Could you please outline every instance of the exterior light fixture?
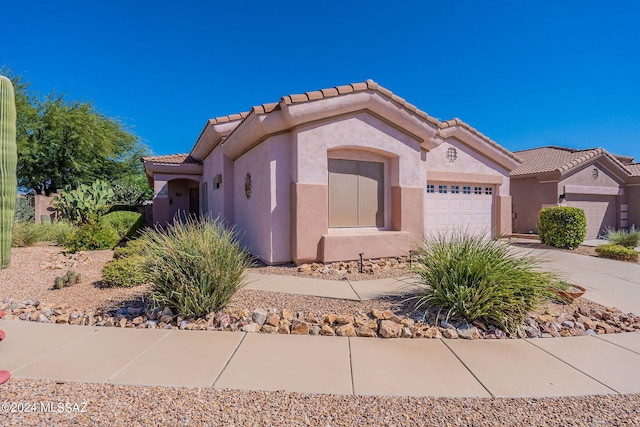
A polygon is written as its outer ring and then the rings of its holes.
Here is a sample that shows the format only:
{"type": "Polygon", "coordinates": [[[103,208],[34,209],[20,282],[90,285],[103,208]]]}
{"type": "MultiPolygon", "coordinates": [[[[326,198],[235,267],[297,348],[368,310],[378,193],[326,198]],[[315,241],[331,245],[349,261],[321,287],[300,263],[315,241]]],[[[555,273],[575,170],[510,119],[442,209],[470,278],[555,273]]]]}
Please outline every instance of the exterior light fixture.
{"type": "Polygon", "coordinates": [[[599,174],[599,170],[596,168],[595,167],[592,171],[592,176],[594,180],[598,178],[599,174]]]}
{"type": "Polygon", "coordinates": [[[362,275],[363,271],[363,257],[364,253],[359,253],[360,260],[359,271],[362,275]]]}

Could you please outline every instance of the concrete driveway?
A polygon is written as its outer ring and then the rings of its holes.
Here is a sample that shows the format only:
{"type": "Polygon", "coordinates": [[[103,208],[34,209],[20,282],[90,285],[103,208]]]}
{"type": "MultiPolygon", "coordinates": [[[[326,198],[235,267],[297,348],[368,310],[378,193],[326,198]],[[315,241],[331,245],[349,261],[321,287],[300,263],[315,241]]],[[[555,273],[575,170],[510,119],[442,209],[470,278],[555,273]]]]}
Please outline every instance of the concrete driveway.
{"type": "Polygon", "coordinates": [[[513,245],[515,252],[522,254],[527,254],[541,258],[543,262],[542,267],[546,270],[557,273],[571,283],[583,286],[587,289],[585,298],[603,305],[611,307],[616,307],[625,312],[632,312],[640,315],[640,264],[626,262],[595,257],[576,254],[564,251],[551,249],[541,249],[521,246],[513,245]]]}

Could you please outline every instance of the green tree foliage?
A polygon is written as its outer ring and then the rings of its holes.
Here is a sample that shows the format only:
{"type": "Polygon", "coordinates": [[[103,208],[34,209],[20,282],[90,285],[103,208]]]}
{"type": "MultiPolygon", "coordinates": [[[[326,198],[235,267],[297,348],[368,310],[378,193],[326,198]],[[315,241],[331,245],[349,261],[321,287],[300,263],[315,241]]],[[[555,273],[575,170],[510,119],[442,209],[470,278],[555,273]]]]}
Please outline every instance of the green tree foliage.
{"type": "MultiPolygon", "coordinates": [[[[101,114],[91,102],[70,101],[65,96],[54,93],[41,99],[30,92],[29,83],[25,82],[18,76],[11,76],[15,83],[17,113],[18,183],[21,188],[48,195],[66,186],[76,187],[81,184],[89,184],[99,179],[108,181],[117,178],[139,185],[146,191],[147,186],[140,158],[148,154],[148,150],[132,132],[118,120],[101,114]]],[[[4,75],[11,75],[10,70],[2,69],[4,75]]]]}

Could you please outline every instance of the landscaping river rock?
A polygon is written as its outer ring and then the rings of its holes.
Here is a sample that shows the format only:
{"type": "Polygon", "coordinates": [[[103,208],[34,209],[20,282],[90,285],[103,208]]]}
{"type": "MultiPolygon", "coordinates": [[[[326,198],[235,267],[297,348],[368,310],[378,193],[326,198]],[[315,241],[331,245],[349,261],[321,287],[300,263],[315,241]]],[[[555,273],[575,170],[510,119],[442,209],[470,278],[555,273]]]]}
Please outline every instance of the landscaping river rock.
{"type": "Polygon", "coordinates": [[[258,307],[250,311],[243,308],[230,308],[196,319],[188,319],[178,315],[168,308],[154,310],[144,306],[124,307],[109,311],[92,311],[75,309],[64,305],[46,304],[39,301],[9,299],[0,304],[0,308],[6,312],[5,318],[44,323],[148,329],[161,329],[239,331],[255,333],[387,338],[418,338],[477,339],[541,338],[594,335],[640,331],[640,316],[630,313],[626,314],[615,308],[606,308],[584,301],[575,303],[560,312],[547,308],[528,316],[523,326],[517,331],[510,333],[478,321],[471,323],[440,318],[435,312],[416,312],[409,315],[398,315],[391,310],[373,309],[367,312],[357,311],[353,314],[329,313],[323,315],[294,312],[285,308],[268,308],[258,307]]]}

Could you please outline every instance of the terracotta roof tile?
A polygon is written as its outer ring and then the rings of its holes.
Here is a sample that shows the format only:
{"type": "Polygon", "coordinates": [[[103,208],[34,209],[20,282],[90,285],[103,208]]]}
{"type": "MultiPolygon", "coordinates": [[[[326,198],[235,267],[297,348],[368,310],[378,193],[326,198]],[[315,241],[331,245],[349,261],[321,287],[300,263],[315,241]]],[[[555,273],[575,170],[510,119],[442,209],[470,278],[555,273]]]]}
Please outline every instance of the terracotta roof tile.
{"type": "Polygon", "coordinates": [[[354,91],[354,88],[350,85],[343,85],[341,86],[336,86],[336,89],[340,95],[341,94],[350,93],[354,91]]]}
{"type": "Polygon", "coordinates": [[[453,118],[453,119],[442,121],[439,125],[441,129],[445,129],[450,127],[457,126],[463,127],[471,133],[482,139],[499,150],[506,154],[510,157],[516,160],[521,162],[522,160],[519,156],[513,153],[502,146],[466,123],[461,120],[457,118],[453,118]]]}
{"type": "Polygon", "coordinates": [[[318,90],[319,91],[314,91],[306,92],[306,94],[308,98],[310,101],[314,100],[318,100],[323,98],[324,97],[322,92],[318,90]]]}
{"type": "Polygon", "coordinates": [[[231,121],[242,120],[248,116],[250,112],[241,112],[243,113],[232,114],[209,119],[209,123],[212,124],[217,124],[229,122],[231,121]]]}
{"type": "Polygon", "coordinates": [[[631,175],[630,169],[609,153],[602,148],[597,148],[581,150],[561,147],[549,146],[515,152],[522,160],[522,165],[511,172],[512,176],[524,175],[556,171],[561,172],[565,172],[599,155],[604,155],[608,157],[622,169],[631,175]]]}
{"type": "Polygon", "coordinates": [[[171,164],[175,165],[182,164],[201,164],[201,162],[195,159],[187,154],[170,154],[172,155],[152,156],[148,156],[141,159],[143,162],[147,162],[161,164],[171,164]]]}
{"type": "Polygon", "coordinates": [[[633,177],[634,176],[640,176],[640,163],[632,163],[626,165],[627,167],[630,171],[633,177]]]}
{"type": "Polygon", "coordinates": [[[358,83],[354,83],[350,85],[353,87],[354,91],[360,91],[368,89],[367,83],[362,82],[358,83]]]}
{"type": "MultiPolygon", "coordinates": [[[[292,104],[313,101],[348,93],[372,90],[377,92],[389,98],[404,108],[431,123],[443,129],[453,126],[460,126],[489,143],[512,158],[519,160],[518,157],[475,129],[458,119],[454,119],[442,122],[432,117],[412,104],[408,103],[404,98],[396,95],[391,91],[381,86],[376,82],[372,80],[368,80],[364,82],[361,82],[297,94],[284,95],[279,102],[288,105],[292,104]]],[[[220,123],[234,120],[245,119],[250,113],[259,114],[265,114],[270,112],[277,108],[280,103],[271,103],[253,107],[251,112],[247,112],[229,116],[224,116],[209,120],[211,124],[220,123]]]]}
{"type": "Polygon", "coordinates": [[[328,88],[326,89],[321,89],[321,91],[324,97],[331,97],[336,96],[339,94],[337,89],[335,88],[328,88]]]}

